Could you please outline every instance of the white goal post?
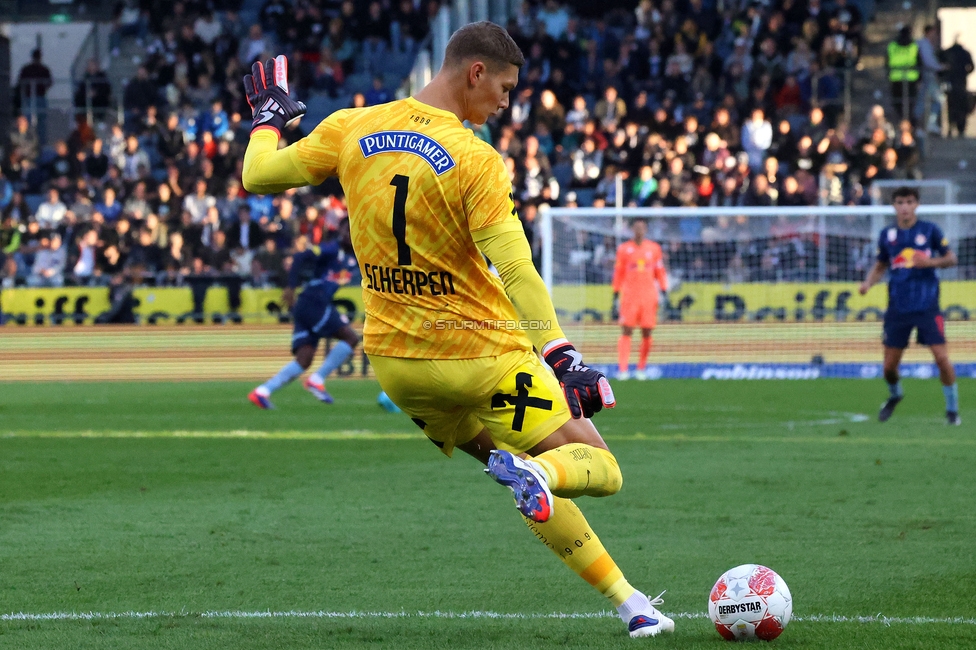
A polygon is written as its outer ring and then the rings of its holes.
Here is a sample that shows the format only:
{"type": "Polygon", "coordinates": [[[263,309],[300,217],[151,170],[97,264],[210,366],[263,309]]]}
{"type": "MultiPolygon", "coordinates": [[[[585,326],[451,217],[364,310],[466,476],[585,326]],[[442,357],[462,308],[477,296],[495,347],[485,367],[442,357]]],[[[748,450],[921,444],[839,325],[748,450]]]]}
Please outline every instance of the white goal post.
{"type": "MultiPolygon", "coordinates": [[[[880,285],[862,297],[856,289],[874,263],[878,234],[895,220],[892,206],[811,206],[747,208],[543,208],[536,229],[541,243],[541,271],[564,329],[584,349],[588,360],[612,374],[616,367],[618,326],[611,312],[611,284],[616,246],[630,237],[629,220],[640,217],[648,221],[648,238],[661,243],[668,266],[669,292],[660,302],[648,375],[660,376],[748,378],[772,376],[876,376],[879,371],[881,320],[886,304],[886,290],[880,285]]],[[[921,205],[918,218],[935,222],[943,230],[961,261],[956,268],[941,271],[943,307],[952,356],[962,374],[976,376],[976,205],[921,205]]],[[[913,345],[906,355],[907,371],[926,377],[932,373],[928,351],[913,345]]]]}

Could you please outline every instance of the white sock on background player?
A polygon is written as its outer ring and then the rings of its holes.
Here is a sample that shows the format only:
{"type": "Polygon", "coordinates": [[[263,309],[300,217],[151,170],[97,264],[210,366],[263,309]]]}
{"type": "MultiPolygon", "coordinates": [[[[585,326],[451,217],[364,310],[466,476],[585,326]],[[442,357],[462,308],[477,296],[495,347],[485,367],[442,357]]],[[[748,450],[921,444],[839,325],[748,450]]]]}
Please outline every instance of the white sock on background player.
{"type": "Polygon", "coordinates": [[[281,388],[300,376],[305,371],[297,361],[291,361],[282,368],[276,375],[260,386],[255,391],[262,395],[267,396],[281,388]]]}

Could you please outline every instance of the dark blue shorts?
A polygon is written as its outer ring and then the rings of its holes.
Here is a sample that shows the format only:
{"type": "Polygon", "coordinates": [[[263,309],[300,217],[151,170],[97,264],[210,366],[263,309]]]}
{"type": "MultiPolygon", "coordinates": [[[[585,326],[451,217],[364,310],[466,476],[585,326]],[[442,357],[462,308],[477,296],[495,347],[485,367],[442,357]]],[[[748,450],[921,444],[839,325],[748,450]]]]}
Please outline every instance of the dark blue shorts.
{"type": "Polygon", "coordinates": [[[917,344],[928,346],[946,343],[943,316],[939,311],[907,313],[893,313],[889,311],[884,317],[883,346],[892,348],[903,349],[908,347],[910,336],[913,329],[917,329],[917,344]]]}
{"type": "Polygon", "coordinates": [[[309,345],[316,349],[320,339],[332,337],[335,333],[349,322],[346,316],[340,312],[331,304],[326,304],[316,301],[298,299],[293,311],[294,327],[292,339],[292,355],[302,346],[309,345]]]}

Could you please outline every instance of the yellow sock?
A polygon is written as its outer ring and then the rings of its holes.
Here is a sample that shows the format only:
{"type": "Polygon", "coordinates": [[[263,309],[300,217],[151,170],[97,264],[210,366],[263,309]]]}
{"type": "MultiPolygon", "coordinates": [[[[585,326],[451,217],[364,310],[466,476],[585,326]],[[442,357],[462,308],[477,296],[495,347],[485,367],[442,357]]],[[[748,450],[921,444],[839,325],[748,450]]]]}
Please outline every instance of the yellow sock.
{"type": "Polygon", "coordinates": [[[596,535],[575,503],[569,499],[554,497],[553,514],[546,523],[539,523],[523,517],[529,528],[541,542],[555,552],[565,564],[612,602],[614,607],[618,607],[637,591],[627,581],[596,535]]]}
{"type": "Polygon", "coordinates": [[[570,498],[581,496],[608,496],[618,492],[622,484],[622,476],[616,460],[612,453],[604,449],[580,443],[570,443],[553,449],[531,459],[542,467],[546,472],[550,489],[555,496],[570,498]]]}

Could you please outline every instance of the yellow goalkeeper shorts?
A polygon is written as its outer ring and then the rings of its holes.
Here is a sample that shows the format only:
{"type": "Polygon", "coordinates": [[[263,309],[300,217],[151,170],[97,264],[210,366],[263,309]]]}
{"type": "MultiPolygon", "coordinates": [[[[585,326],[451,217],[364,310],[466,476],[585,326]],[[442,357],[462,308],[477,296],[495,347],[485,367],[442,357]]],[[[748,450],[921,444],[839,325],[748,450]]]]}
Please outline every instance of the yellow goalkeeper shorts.
{"type": "Polygon", "coordinates": [[[552,373],[532,351],[517,350],[499,356],[470,359],[430,360],[370,356],[370,362],[383,389],[397,406],[401,408],[446,455],[451,456],[455,446],[469,442],[486,427],[498,448],[520,453],[532,448],[569,420],[571,416],[560,386],[552,373]]]}

